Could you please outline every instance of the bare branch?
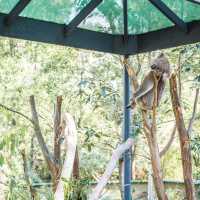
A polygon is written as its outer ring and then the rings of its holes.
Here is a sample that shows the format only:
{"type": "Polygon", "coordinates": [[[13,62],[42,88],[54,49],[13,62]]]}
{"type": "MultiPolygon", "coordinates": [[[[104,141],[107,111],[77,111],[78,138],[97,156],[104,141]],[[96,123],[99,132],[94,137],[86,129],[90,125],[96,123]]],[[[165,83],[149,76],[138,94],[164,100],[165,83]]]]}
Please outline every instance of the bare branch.
{"type": "Polygon", "coordinates": [[[55,200],[64,200],[64,185],[62,179],[65,179],[65,181],[69,181],[71,177],[73,170],[74,161],[76,153],[77,143],[77,132],[75,122],[73,118],[69,113],[65,113],[62,117],[62,130],[65,137],[65,143],[67,151],[66,152],[64,163],[62,167],[62,171],[60,177],[59,176],[57,187],[54,196],[55,200]]]}
{"type": "Polygon", "coordinates": [[[114,150],[111,158],[109,162],[103,175],[100,179],[100,180],[97,185],[93,190],[91,194],[89,196],[89,200],[98,200],[109,179],[111,176],[120,158],[124,152],[125,152],[133,146],[134,142],[134,141],[131,137],[124,142],[124,143],[120,145],[114,150]]]}
{"type": "Polygon", "coordinates": [[[76,180],[80,179],[80,172],[79,169],[80,168],[79,164],[80,166],[79,161],[79,155],[78,148],[76,148],[76,150],[73,166],[73,178],[76,180]]]}
{"type": "Polygon", "coordinates": [[[137,80],[137,76],[135,70],[131,67],[129,62],[128,59],[124,59],[124,66],[125,66],[129,76],[131,80],[133,89],[136,91],[139,85],[137,80]]]}
{"type": "Polygon", "coordinates": [[[169,139],[167,143],[163,148],[160,153],[160,157],[164,156],[167,151],[168,151],[172,144],[174,140],[176,131],[176,123],[173,128],[172,132],[169,139]]]}
{"type": "Polygon", "coordinates": [[[170,90],[172,105],[173,110],[176,121],[177,131],[178,129],[180,143],[181,151],[182,162],[183,172],[184,181],[185,185],[186,197],[188,200],[195,200],[195,190],[193,182],[192,173],[192,158],[190,148],[190,142],[188,133],[185,127],[185,123],[184,123],[182,110],[179,98],[178,91],[176,76],[176,74],[172,74],[170,80],[170,90]]]}
{"type": "Polygon", "coordinates": [[[61,120],[61,110],[62,100],[62,96],[58,96],[57,99],[55,108],[54,121],[54,156],[56,159],[56,160],[60,165],[61,161],[61,157],[60,159],[61,156],[60,143],[61,145],[60,140],[62,129],[60,128],[61,120]]]}
{"type": "Polygon", "coordinates": [[[154,95],[153,106],[152,121],[152,132],[151,130],[152,135],[154,138],[155,140],[156,136],[156,130],[157,132],[156,128],[157,129],[156,123],[156,119],[157,111],[156,113],[157,109],[156,110],[157,106],[157,103],[158,105],[157,100],[157,95],[158,95],[157,93],[158,81],[156,77],[155,76],[154,74],[155,87],[154,88],[154,95]]]}
{"type": "Polygon", "coordinates": [[[1,107],[4,109],[17,114],[21,116],[29,121],[33,124],[33,120],[29,118],[29,117],[22,113],[13,109],[6,106],[2,104],[0,104],[0,108],[1,107]]]}
{"type": "Polygon", "coordinates": [[[30,97],[30,103],[32,114],[32,120],[34,123],[34,128],[35,134],[37,138],[39,145],[42,151],[44,157],[52,174],[54,174],[54,172],[56,169],[55,163],[53,157],[50,153],[44,140],[40,126],[38,116],[36,109],[35,100],[33,95],[31,96],[30,97]]]}
{"type": "Polygon", "coordinates": [[[178,74],[178,81],[179,95],[180,101],[181,99],[182,88],[181,79],[181,57],[182,59],[181,55],[182,55],[180,51],[178,59],[178,69],[177,74],[178,72],[177,76],[178,74]]]}
{"type": "Polygon", "coordinates": [[[138,53],[136,56],[138,64],[138,68],[136,72],[136,75],[137,77],[141,69],[141,63],[138,53]]]}
{"type": "Polygon", "coordinates": [[[197,88],[196,91],[195,97],[194,101],[193,108],[192,116],[189,122],[188,129],[187,128],[188,135],[191,135],[192,127],[193,123],[195,120],[196,113],[198,101],[199,95],[199,88],[197,88]]]}

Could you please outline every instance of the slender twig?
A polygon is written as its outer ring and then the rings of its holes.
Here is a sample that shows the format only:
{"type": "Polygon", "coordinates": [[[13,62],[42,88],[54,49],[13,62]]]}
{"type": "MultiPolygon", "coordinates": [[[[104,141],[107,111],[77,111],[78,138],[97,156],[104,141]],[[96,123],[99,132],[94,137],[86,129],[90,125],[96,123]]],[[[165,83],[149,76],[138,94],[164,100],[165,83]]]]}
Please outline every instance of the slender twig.
{"type": "Polygon", "coordinates": [[[193,122],[195,121],[195,118],[197,107],[199,95],[199,88],[197,88],[196,91],[194,102],[193,106],[193,110],[191,119],[190,119],[187,131],[190,136],[191,134],[193,122]]]}
{"type": "Polygon", "coordinates": [[[181,60],[182,56],[181,58],[181,53],[179,53],[178,64],[178,81],[179,95],[180,101],[181,99],[182,88],[181,79],[181,60]]]}
{"type": "Polygon", "coordinates": [[[17,114],[23,117],[29,121],[33,124],[34,124],[33,120],[24,114],[20,112],[6,106],[0,103],[0,107],[2,107],[4,109],[17,114]]]}
{"type": "Polygon", "coordinates": [[[152,128],[151,126],[152,130],[151,133],[154,138],[155,136],[154,140],[156,137],[156,114],[157,108],[156,110],[157,106],[157,93],[158,81],[155,75],[154,76],[155,85],[154,90],[154,97],[153,106],[152,121],[152,128]]]}
{"type": "Polygon", "coordinates": [[[167,143],[163,148],[160,153],[160,157],[164,156],[167,151],[168,151],[172,144],[174,140],[176,131],[176,123],[173,128],[172,132],[169,139],[167,143]]]}

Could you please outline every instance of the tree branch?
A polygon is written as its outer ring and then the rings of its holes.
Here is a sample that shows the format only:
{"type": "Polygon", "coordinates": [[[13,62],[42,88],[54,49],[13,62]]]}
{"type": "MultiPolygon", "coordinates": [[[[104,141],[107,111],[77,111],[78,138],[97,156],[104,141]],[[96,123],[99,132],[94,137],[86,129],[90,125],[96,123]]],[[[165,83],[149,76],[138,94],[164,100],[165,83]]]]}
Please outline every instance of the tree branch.
{"type": "Polygon", "coordinates": [[[103,175],[100,179],[97,185],[93,190],[91,194],[89,196],[89,200],[98,200],[103,190],[111,176],[120,158],[124,152],[125,152],[133,146],[134,142],[134,141],[131,137],[124,142],[124,143],[120,145],[114,150],[111,158],[109,162],[103,175]]]}
{"type": "Polygon", "coordinates": [[[189,122],[188,129],[187,128],[188,135],[191,135],[192,127],[193,123],[195,120],[196,113],[198,101],[199,95],[199,88],[197,88],[196,91],[195,97],[194,101],[193,108],[192,116],[189,122]]]}
{"type": "Polygon", "coordinates": [[[176,121],[177,131],[178,129],[180,143],[181,151],[182,162],[183,172],[184,181],[185,185],[186,197],[188,200],[195,200],[195,190],[193,182],[192,173],[192,160],[190,148],[190,142],[188,133],[185,127],[185,123],[184,123],[182,110],[179,98],[177,85],[176,74],[172,74],[170,80],[170,90],[172,105],[173,110],[176,121]]]}
{"type": "Polygon", "coordinates": [[[62,100],[62,96],[58,96],[57,99],[55,108],[54,121],[54,157],[59,164],[61,163],[61,159],[60,140],[62,129],[60,128],[61,120],[61,110],[62,100]]]}
{"type": "Polygon", "coordinates": [[[38,115],[36,109],[35,100],[33,95],[31,96],[30,97],[30,103],[32,115],[32,122],[33,120],[35,134],[37,138],[39,145],[42,151],[44,157],[47,163],[48,167],[53,175],[56,169],[56,168],[53,156],[51,155],[49,151],[42,135],[42,134],[39,122],[38,115]]]}
{"type": "Polygon", "coordinates": [[[33,120],[24,114],[20,112],[6,106],[2,104],[0,104],[0,108],[1,107],[4,109],[17,114],[21,116],[29,121],[33,124],[33,120]]]}
{"type": "Polygon", "coordinates": [[[55,200],[64,200],[64,191],[63,178],[65,181],[69,181],[71,177],[73,170],[74,161],[76,152],[77,144],[77,132],[75,122],[73,118],[69,113],[65,113],[62,117],[62,130],[65,137],[65,143],[67,151],[66,152],[65,158],[60,177],[59,176],[57,187],[54,196],[55,200]]]}
{"type": "Polygon", "coordinates": [[[172,132],[168,141],[161,151],[160,153],[160,157],[164,156],[165,154],[169,149],[172,144],[175,137],[176,129],[176,123],[173,128],[172,132]]]}
{"type": "Polygon", "coordinates": [[[136,72],[136,77],[138,75],[141,69],[141,64],[140,59],[138,53],[136,56],[138,64],[138,68],[136,72]]]}

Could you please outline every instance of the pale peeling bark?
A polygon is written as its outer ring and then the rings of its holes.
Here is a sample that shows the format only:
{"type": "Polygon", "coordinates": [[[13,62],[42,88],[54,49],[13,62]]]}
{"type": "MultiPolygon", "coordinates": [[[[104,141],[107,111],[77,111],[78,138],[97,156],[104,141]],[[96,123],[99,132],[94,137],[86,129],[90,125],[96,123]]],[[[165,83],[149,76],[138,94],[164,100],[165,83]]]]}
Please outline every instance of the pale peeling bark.
{"type": "Polygon", "coordinates": [[[134,142],[135,141],[131,138],[130,138],[125,141],[125,142],[120,145],[114,150],[111,158],[109,162],[103,175],[100,179],[97,185],[93,190],[91,194],[89,196],[89,200],[97,200],[99,199],[101,194],[112,174],[119,160],[123,153],[124,153],[133,146],[134,142]]]}
{"type": "Polygon", "coordinates": [[[56,191],[54,195],[55,200],[64,200],[64,188],[62,179],[69,181],[71,177],[72,174],[74,161],[75,157],[77,142],[77,132],[75,123],[73,118],[69,113],[65,113],[62,117],[62,124],[63,132],[65,139],[65,143],[67,151],[65,157],[64,163],[63,165],[61,174],[60,179],[58,183],[56,191]]]}
{"type": "Polygon", "coordinates": [[[182,161],[183,170],[184,184],[185,182],[186,199],[189,200],[194,200],[196,199],[195,194],[195,190],[193,182],[192,173],[192,160],[190,148],[190,141],[188,132],[185,126],[185,124],[183,118],[182,109],[179,98],[178,93],[176,77],[175,73],[174,75],[173,73],[170,79],[170,89],[172,105],[176,122],[177,128],[179,135],[180,144],[182,161]]]}

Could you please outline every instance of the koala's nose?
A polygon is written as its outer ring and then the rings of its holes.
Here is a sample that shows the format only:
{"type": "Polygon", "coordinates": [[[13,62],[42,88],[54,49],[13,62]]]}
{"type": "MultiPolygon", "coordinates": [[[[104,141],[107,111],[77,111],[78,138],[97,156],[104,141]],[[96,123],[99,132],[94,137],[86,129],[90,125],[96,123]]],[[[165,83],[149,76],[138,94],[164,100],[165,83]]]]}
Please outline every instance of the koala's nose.
{"type": "Polygon", "coordinates": [[[157,67],[157,65],[156,64],[152,64],[151,67],[151,69],[156,69],[157,67]]]}

